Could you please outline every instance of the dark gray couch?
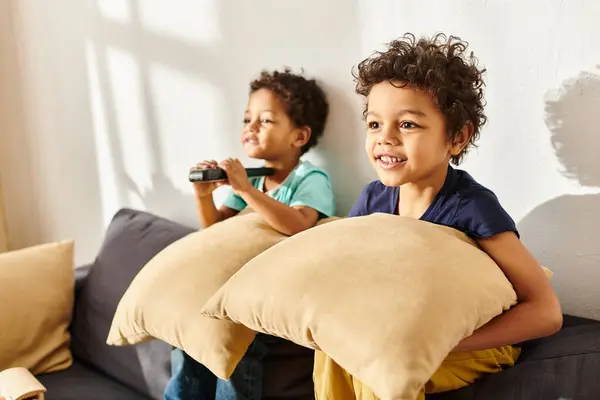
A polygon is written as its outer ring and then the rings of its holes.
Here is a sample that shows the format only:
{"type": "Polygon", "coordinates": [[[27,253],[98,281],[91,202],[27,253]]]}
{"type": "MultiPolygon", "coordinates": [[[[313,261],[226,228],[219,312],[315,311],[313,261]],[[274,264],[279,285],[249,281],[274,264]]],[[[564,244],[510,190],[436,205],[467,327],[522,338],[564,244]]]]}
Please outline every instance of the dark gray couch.
{"type": "MultiPolygon", "coordinates": [[[[67,370],[37,377],[48,388],[47,400],[114,400],[161,399],[163,390],[170,375],[170,346],[157,340],[135,346],[113,347],[104,344],[119,300],[134,277],[147,261],[169,244],[190,233],[192,229],[145,212],[123,209],[117,213],[107,230],[105,240],[93,265],[80,268],[76,271],[76,298],[73,322],[71,327],[74,364],[67,370]]],[[[567,317],[565,328],[555,336],[525,344],[523,355],[516,367],[481,380],[476,384],[461,390],[429,397],[438,400],[480,399],[484,400],[507,399],[515,400],[552,399],[600,399],[600,380],[594,376],[600,372],[600,322],[567,317]]],[[[290,399],[297,400],[314,398],[312,384],[312,352],[288,342],[281,342],[271,347],[266,363],[264,389],[265,399],[290,399]]]]}

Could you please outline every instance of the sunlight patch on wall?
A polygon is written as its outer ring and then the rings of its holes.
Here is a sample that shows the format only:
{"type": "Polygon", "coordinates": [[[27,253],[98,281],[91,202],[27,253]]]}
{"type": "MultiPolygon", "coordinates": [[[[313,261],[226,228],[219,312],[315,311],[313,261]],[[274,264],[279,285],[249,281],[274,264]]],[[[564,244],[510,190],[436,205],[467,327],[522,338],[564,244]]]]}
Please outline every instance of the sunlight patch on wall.
{"type": "Polygon", "coordinates": [[[97,162],[98,178],[100,189],[103,225],[107,226],[111,219],[114,213],[119,208],[119,202],[114,165],[110,148],[109,135],[109,130],[107,124],[107,116],[103,101],[105,94],[100,82],[98,59],[94,44],[88,40],[85,46],[87,68],[89,87],[89,99],[91,110],[94,134],[95,145],[97,154],[96,158],[97,162]]]}
{"type": "Polygon", "coordinates": [[[184,41],[204,46],[213,44],[221,39],[219,24],[218,6],[216,0],[171,0],[169,1],[151,1],[139,2],[140,12],[140,17],[143,27],[154,32],[171,36],[184,41]]]}
{"type": "Polygon", "coordinates": [[[149,69],[150,83],[156,107],[156,118],[160,138],[159,149],[163,167],[162,173],[170,177],[175,187],[185,192],[191,192],[191,187],[187,179],[188,170],[192,165],[204,159],[224,157],[224,149],[237,145],[239,136],[237,132],[228,132],[222,123],[225,118],[222,108],[224,101],[221,91],[213,85],[197,78],[160,64],[152,64],[149,69]]]}
{"type": "Polygon", "coordinates": [[[151,175],[156,155],[152,153],[149,143],[147,121],[144,106],[144,95],[150,95],[143,93],[140,72],[140,68],[133,54],[114,47],[108,47],[106,53],[107,65],[112,104],[115,113],[116,127],[115,132],[110,132],[113,140],[117,141],[122,157],[122,165],[117,167],[127,176],[120,176],[119,181],[124,184],[131,194],[130,200],[134,206],[138,206],[136,193],[142,192],[151,187],[151,175]]]}
{"type": "Polygon", "coordinates": [[[116,22],[125,23],[131,22],[131,5],[130,1],[118,0],[97,0],[97,4],[98,10],[103,17],[107,19],[112,20],[116,22]]]}

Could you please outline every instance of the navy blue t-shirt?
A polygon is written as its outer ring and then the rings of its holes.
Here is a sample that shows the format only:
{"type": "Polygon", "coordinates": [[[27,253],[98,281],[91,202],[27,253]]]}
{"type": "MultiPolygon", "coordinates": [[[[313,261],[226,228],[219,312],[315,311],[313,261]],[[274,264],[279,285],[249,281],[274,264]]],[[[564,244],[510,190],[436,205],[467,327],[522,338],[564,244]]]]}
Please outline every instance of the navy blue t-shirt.
{"type": "MultiPolygon", "coordinates": [[[[473,239],[488,238],[497,234],[509,231],[513,232],[519,236],[515,223],[502,206],[494,193],[478,183],[466,171],[455,169],[449,166],[447,176],[442,188],[420,219],[429,222],[454,228],[463,232],[473,239]]],[[[374,181],[364,188],[349,214],[349,217],[363,216],[377,213],[398,214],[399,187],[389,187],[378,181],[374,181]]]]}

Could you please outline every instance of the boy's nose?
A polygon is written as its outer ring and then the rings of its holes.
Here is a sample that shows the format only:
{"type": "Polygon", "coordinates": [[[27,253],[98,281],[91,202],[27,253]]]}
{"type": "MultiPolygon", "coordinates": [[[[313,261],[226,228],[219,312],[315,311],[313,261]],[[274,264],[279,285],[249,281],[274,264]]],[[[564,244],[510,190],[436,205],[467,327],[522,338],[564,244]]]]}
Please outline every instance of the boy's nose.
{"type": "Polygon", "coordinates": [[[258,126],[260,121],[254,120],[248,123],[246,127],[246,130],[250,132],[257,133],[259,130],[258,126]]]}
{"type": "Polygon", "coordinates": [[[377,138],[377,144],[382,145],[394,146],[400,144],[401,144],[401,139],[399,133],[393,129],[388,127],[384,127],[386,128],[381,129],[377,138]]]}

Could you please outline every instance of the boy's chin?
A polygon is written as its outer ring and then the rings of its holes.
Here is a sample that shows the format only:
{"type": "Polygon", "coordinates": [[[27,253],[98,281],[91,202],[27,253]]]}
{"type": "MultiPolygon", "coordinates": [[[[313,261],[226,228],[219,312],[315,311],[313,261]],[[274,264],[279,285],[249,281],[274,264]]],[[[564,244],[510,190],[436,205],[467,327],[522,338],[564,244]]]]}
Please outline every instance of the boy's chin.
{"type": "Polygon", "coordinates": [[[265,153],[257,149],[250,149],[252,150],[246,149],[246,153],[249,158],[256,159],[264,159],[265,157],[265,153]]]}
{"type": "Polygon", "coordinates": [[[405,181],[403,177],[396,174],[392,174],[384,172],[378,171],[378,176],[380,181],[386,186],[393,187],[397,187],[402,185],[407,182],[405,181]]]}

